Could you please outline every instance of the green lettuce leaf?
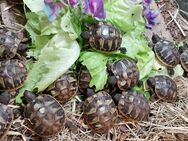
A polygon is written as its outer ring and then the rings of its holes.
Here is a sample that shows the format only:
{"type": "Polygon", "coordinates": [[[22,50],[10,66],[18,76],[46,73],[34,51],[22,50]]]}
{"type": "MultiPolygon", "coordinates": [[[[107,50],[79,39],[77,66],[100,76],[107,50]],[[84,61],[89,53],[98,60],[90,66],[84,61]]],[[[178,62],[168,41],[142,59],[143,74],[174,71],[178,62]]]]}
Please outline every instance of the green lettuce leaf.
{"type": "Polygon", "coordinates": [[[142,16],[142,12],[143,8],[141,4],[136,4],[134,3],[130,0],[105,0],[105,7],[107,15],[107,16],[106,20],[112,23],[123,31],[125,32],[130,31],[136,28],[138,22],[140,25],[138,26],[143,26],[144,28],[145,21],[143,17],[142,16]]]}
{"type": "Polygon", "coordinates": [[[123,36],[122,46],[121,44],[121,46],[126,48],[127,49],[127,53],[125,54],[132,58],[138,60],[137,65],[140,72],[140,79],[144,79],[143,78],[148,76],[151,72],[154,63],[155,57],[155,56],[153,52],[148,46],[148,44],[145,38],[141,34],[139,35],[140,32],[136,30],[133,31],[128,33],[123,36]]]}
{"type": "Polygon", "coordinates": [[[60,18],[51,22],[51,21],[48,20],[48,18],[44,12],[40,12],[36,13],[32,12],[28,12],[27,14],[26,12],[26,17],[28,20],[26,26],[27,31],[29,32],[33,42],[35,40],[37,35],[49,35],[58,33],[61,29],[60,22],[61,24],[61,20],[60,18]]]}
{"type": "Polygon", "coordinates": [[[146,31],[145,28],[145,21],[142,15],[143,6],[139,3],[134,3],[133,1],[127,0],[115,0],[109,1],[105,0],[105,6],[107,10],[107,21],[110,21],[112,24],[117,26],[121,31],[125,32],[125,34],[123,35],[121,47],[126,47],[127,51],[126,55],[138,61],[137,65],[139,69],[140,73],[140,79],[144,79],[143,78],[148,76],[151,72],[155,57],[153,52],[152,51],[148,46],[148,42],[147,42],[146,38],[143,37],[143,33],[146,31]]]}
{"type": "Polygon", "coordinates": [[[108,60],[108,56],[105,55],[101,53],[95,52],[83,52],[80,57],[79,60],[79,61],[83,63],[82,64],[86,66],[90,73],[92,78],[89,86],[91,86],[89,87],[95,86],[96,90],[96,91],[101,90],[103,89],[107,81],[108,76],[107,72],[107,68],[106,65],[108,60]]]}
{"type": "Polygon", "coordinates": [[[81,32],[81,24],[78,19],[77,19],[75,15],[71,14],[69,10],[61,19],[61,25],[60,23],[61,29],[62,31],[70,33],[69,34],[70,38],[75,39],[77,39],[79,36],[81,32]]]}
{"type": "MultiPolygon", "coordinates": [[[[169,75],[167,69],[168,68],[163,65],[161,65],[159,61],[155,59],[152,69],[152,71],[149,76],[161,75],[165,75],[169,76],[169,75]]],[[[169,77],[173,77],[172,78],[179,76],[182,76],[184,72],[184,71],[180,64],[178,64],[175,68],[173,68],[174,71],[174,75],[172,76],[169,77]]]]}
{"type": "Polygon", "coordinates": [[[17,95],[16,100],[17,103],[21,103],[21,99],[19,99],[23,96],[23,92],[26,90],[30,90],[31,91],[35,89],[37,89],[39,93],[40,92],[44,90],[59,77],[67,71],[75,62],[78,58],[80,54],[80,48],[76,40],[72,40],[66,33],[58,33],[50,40],[46,46],[42,48],[41,53],[37,62],[33,64],[33,66],[31,70],[29,70],[28,77],[24,85],[21,89],[19,93],[19,95],[17,95]]]}
{"type": "Polygon", "coordinates": [[[28,5],[27,6],[31,11],[32,12],[38,12],[42,10],[43,10],[44,6],[44,0],[23,0],[24,4],[28,5]]]}

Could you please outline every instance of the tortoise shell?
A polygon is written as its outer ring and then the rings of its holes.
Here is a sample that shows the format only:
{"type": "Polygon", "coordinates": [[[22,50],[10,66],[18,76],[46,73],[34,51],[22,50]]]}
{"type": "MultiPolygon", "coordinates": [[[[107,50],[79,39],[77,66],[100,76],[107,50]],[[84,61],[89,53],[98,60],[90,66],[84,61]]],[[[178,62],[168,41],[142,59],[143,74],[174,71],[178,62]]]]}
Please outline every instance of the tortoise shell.
{"type": "Polygon", "coordinates": [[[16,54],[18,49],[19,41],[15,33],[4,29],[1,29],[0,32],[0,57],[2,58],[9,59],[13,58],[16,54]]]}
{"type": "Polygon", "coordinates": [[[180,61],[182,66],[187,73],[188,71],[188,50],[185,50],[180,56],[180,61]]]}
{"type": "Polygon", "coordinates": [[[91,80],[91,76],[89,72],[86,67],[84,67],[82,66],[79,73],[78,78],[78,82],[79,90],[82,94],[89,86],[89,84],[91,80]]]}
{"type": "Polygon", "coordinates": [[[23,4],[23,0],[7,0],[9,3],[14,4],[23,4]]]}
{"type": "Polygon", "coordinates": [[[61,103],[65,103],[67,102],[77,94],[78,88],[78,84],[76,76],[74,72],[70,71],[69,71],[64,74],[58,79],[47,88],[47,92],[51,94],[53,96],[61,103]]]}
{"type": "Polygon", "coordinates": [[[64,110],[62,106],[56,99],[49,95],[40,95],[34,99],[27,104],[24,109],[24,114],[27,125],[31,131],[42,137],[51,137],[57,134],[63,130],[65,121],[65,114],[64,110]]]}
{"type": "Polygon", "coordinates": [[[143,95],[143,94],[132,91],[127,91],[129,92],[123,92],[119,100],[118,105],[118,110],[120,114],[128,120],[141,121],[147,120],[149,116],[150,112],[150,107],[148,103],[146,98],[143,95]]]}
{"type": "Polygon", "coordinates": [[[0,91],[9,90],[13,90],[17,89],[21,87],[25,81],[27,77],[27,70],[25,65],[21,61],[16,59],[11,59],[13,60],[6,60],[0,61],[0,91]]]}
{"type": "Polygon", "coordinates": [[[180,59],[180,55],[177,48],[176,47],[173,43],[167,40],[161,39],[155,43],[153,49],[156,56],[159,61],[160,62],[164,65],[168,67],[174,68],[175,67],[179,64],[180,59]]]}
{"type": "Polygon", "coordinates": [[[89,127],[92,130],[97,133],[103,133],[107,132],[112,128],[115,123],[117,115],[117,112],[115,104],[112,99],[110,95],[106,92],[105,91],[101,91],[89,97],[84,101],[83,110],[84,115],[84,119],[86,123],[89,127]]]}
{"type": "Polygon", "coordinates": [[[177,86],[175,82],[170,77],[163,75],[156,75],[158,76],[150,77],[148,78],[147,83],[149,87],[152,91],[157,97],[157,98],[161,99],[165,101],[169,101],[170,102],[176,100],[177,96],[177,86]]]}
{"type": "Polygon", "coordinates": [[[2,140],[6,134],[6,133],[9,129],[12,123],[13,119],[13,113],[11,109],[7,106],[2,104],[0,104],[0,140],[2,140]]]}
{"type": "Polygon", "coordinates": [[[92,49],[104,52],[112,52],[118,50],[120,47],[122,40],[121,34],[119,30],[110,24],[105,22],[98,22],[100,23],[95,23],[90,25],[88,31],[83,32],[82,36],[83,35],[84,35],[83,38],[85,38],[87,41],[89,45],[92,49]]]}
{"type": "Polygon", "coordinates": [[[117,81],[117,85],[120,90],[127,90],[131,88],[137,84],[139,80],[139,71],[137,66],[135,62],[131,60],[124,59],[120,59],[122,60],[119,60],[113,63],[110,67],[110,69],[115,77],[116,77],[117,81]]]}

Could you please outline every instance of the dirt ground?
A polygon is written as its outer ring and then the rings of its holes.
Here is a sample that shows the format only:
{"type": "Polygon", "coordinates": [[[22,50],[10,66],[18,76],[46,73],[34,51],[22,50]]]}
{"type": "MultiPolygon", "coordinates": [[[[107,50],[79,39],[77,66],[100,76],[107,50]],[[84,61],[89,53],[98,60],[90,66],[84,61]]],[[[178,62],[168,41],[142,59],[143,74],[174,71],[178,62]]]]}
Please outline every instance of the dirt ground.
{"type": "Polygon", "coordinates": [[[156,2],[158,7],[163,17],[167,27],[167,31],[169,31],[173,38],[176,43],[177,43],[185,39],[188,39],[188,21],[185,21],[179,13],[178,6],[175,0],[159,0],[157,1],[156,2]]]}

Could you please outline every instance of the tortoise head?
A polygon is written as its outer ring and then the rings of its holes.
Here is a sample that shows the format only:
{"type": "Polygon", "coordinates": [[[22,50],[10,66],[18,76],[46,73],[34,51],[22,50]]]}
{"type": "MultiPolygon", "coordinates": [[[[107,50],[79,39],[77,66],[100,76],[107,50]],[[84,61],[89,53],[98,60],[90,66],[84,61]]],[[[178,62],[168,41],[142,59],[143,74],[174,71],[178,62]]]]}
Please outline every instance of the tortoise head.
{"type": "Polygon", "coordinates": [[[112,98],[115,104],[118,105],[118,103],[122,95],[121,93],[114,93],[113,95],[112,93],[112,98]]]}
{"type": "Polygon", "coordinates": [[[157,34],[153,34],[152,39],[153,44],[155,44],[161,39],[157,34]]]}
{"type": "Polygon", "coordinates": [[[24,96],[23,97],[26,103],[30,103],[29,102],[34,100],[36,98],[35,94],[30,91],[26,90],[24,92],[24,96]]]}
{"type": "Polygon", "coordinates": [[[90,32],[89,31],[85,31],[81,33],[81,37],[84,39],[89,39],[90,35],[90,32]]]}
{"type": "Polygon", "coordinates": [[[95,92],[94,88],[87,88],[85,92],[87,98],[88,97],[89,97],[95,94],[95,92]]]}
{"type": "Polygon", "coordinates": [[[110,87],[114,87],[116,85],[117,81],[116,77],[113,75],[111,76],[109,76],[107,81],[109,86],[110,87]]]}
{"type": "Polygon", "coordinates": [[[183,45],[179,47],[179,53],[181,54],[186,50],[188,49],[188,44],[187,43],[183,43],[183,45]]]}
{"type": "Polygon", "coordinates": [[[147,81],[147,84],[149,88],[154,89],[155,85],[155,78],[153,77],[149,77],[147,81]]]}
{"type": "Polygon", "coordinates": [[[27,44],[23,43],[20,43],[18,47],[18,51],[21,52],[26,52],[28,49],[27,44]]]}

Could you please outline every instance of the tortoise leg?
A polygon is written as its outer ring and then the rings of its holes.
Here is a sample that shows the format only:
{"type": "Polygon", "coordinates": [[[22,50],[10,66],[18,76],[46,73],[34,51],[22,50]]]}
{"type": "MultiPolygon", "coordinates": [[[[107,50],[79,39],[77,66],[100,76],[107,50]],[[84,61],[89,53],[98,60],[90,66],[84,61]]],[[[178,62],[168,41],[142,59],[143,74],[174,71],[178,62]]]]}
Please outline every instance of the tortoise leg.
{"type": "Polygon", "coordinates": [[[137,87],[142,87],[143,85],[143,81],[141,80],[139,80],[137,84],[139,86],[137,87]]]}
{"type": "Polygon", "coordinates": [[[11,98],[11,96],[8,91],[6,91],[0,94],[0,103],[7,105],[8,105],[11,98]]]}
{"type": "Polygon", "coordinates": [[[173,68],[171,68],[167,67],[167,72],[169,76],[173,76],[174,75],[174,71],[173,68]]]}
{"type": "Polygon", "coordinates": [[[127,50],[125,47],[121,47],[120,49],[119,47],[120,52],[124,54],[126,54],[127,50]]]}
{"type": "Polygon", "coordinates": [[[184,71],[183,76],[183,77],[188,78],[188,72],[184,71]]]}
{"type": "Polygon", "coordinates": [[[155,101],[159,100],[159,99],[155,93],[154,92],[151,96],[151,102],[155,102],[155,101]]]}

